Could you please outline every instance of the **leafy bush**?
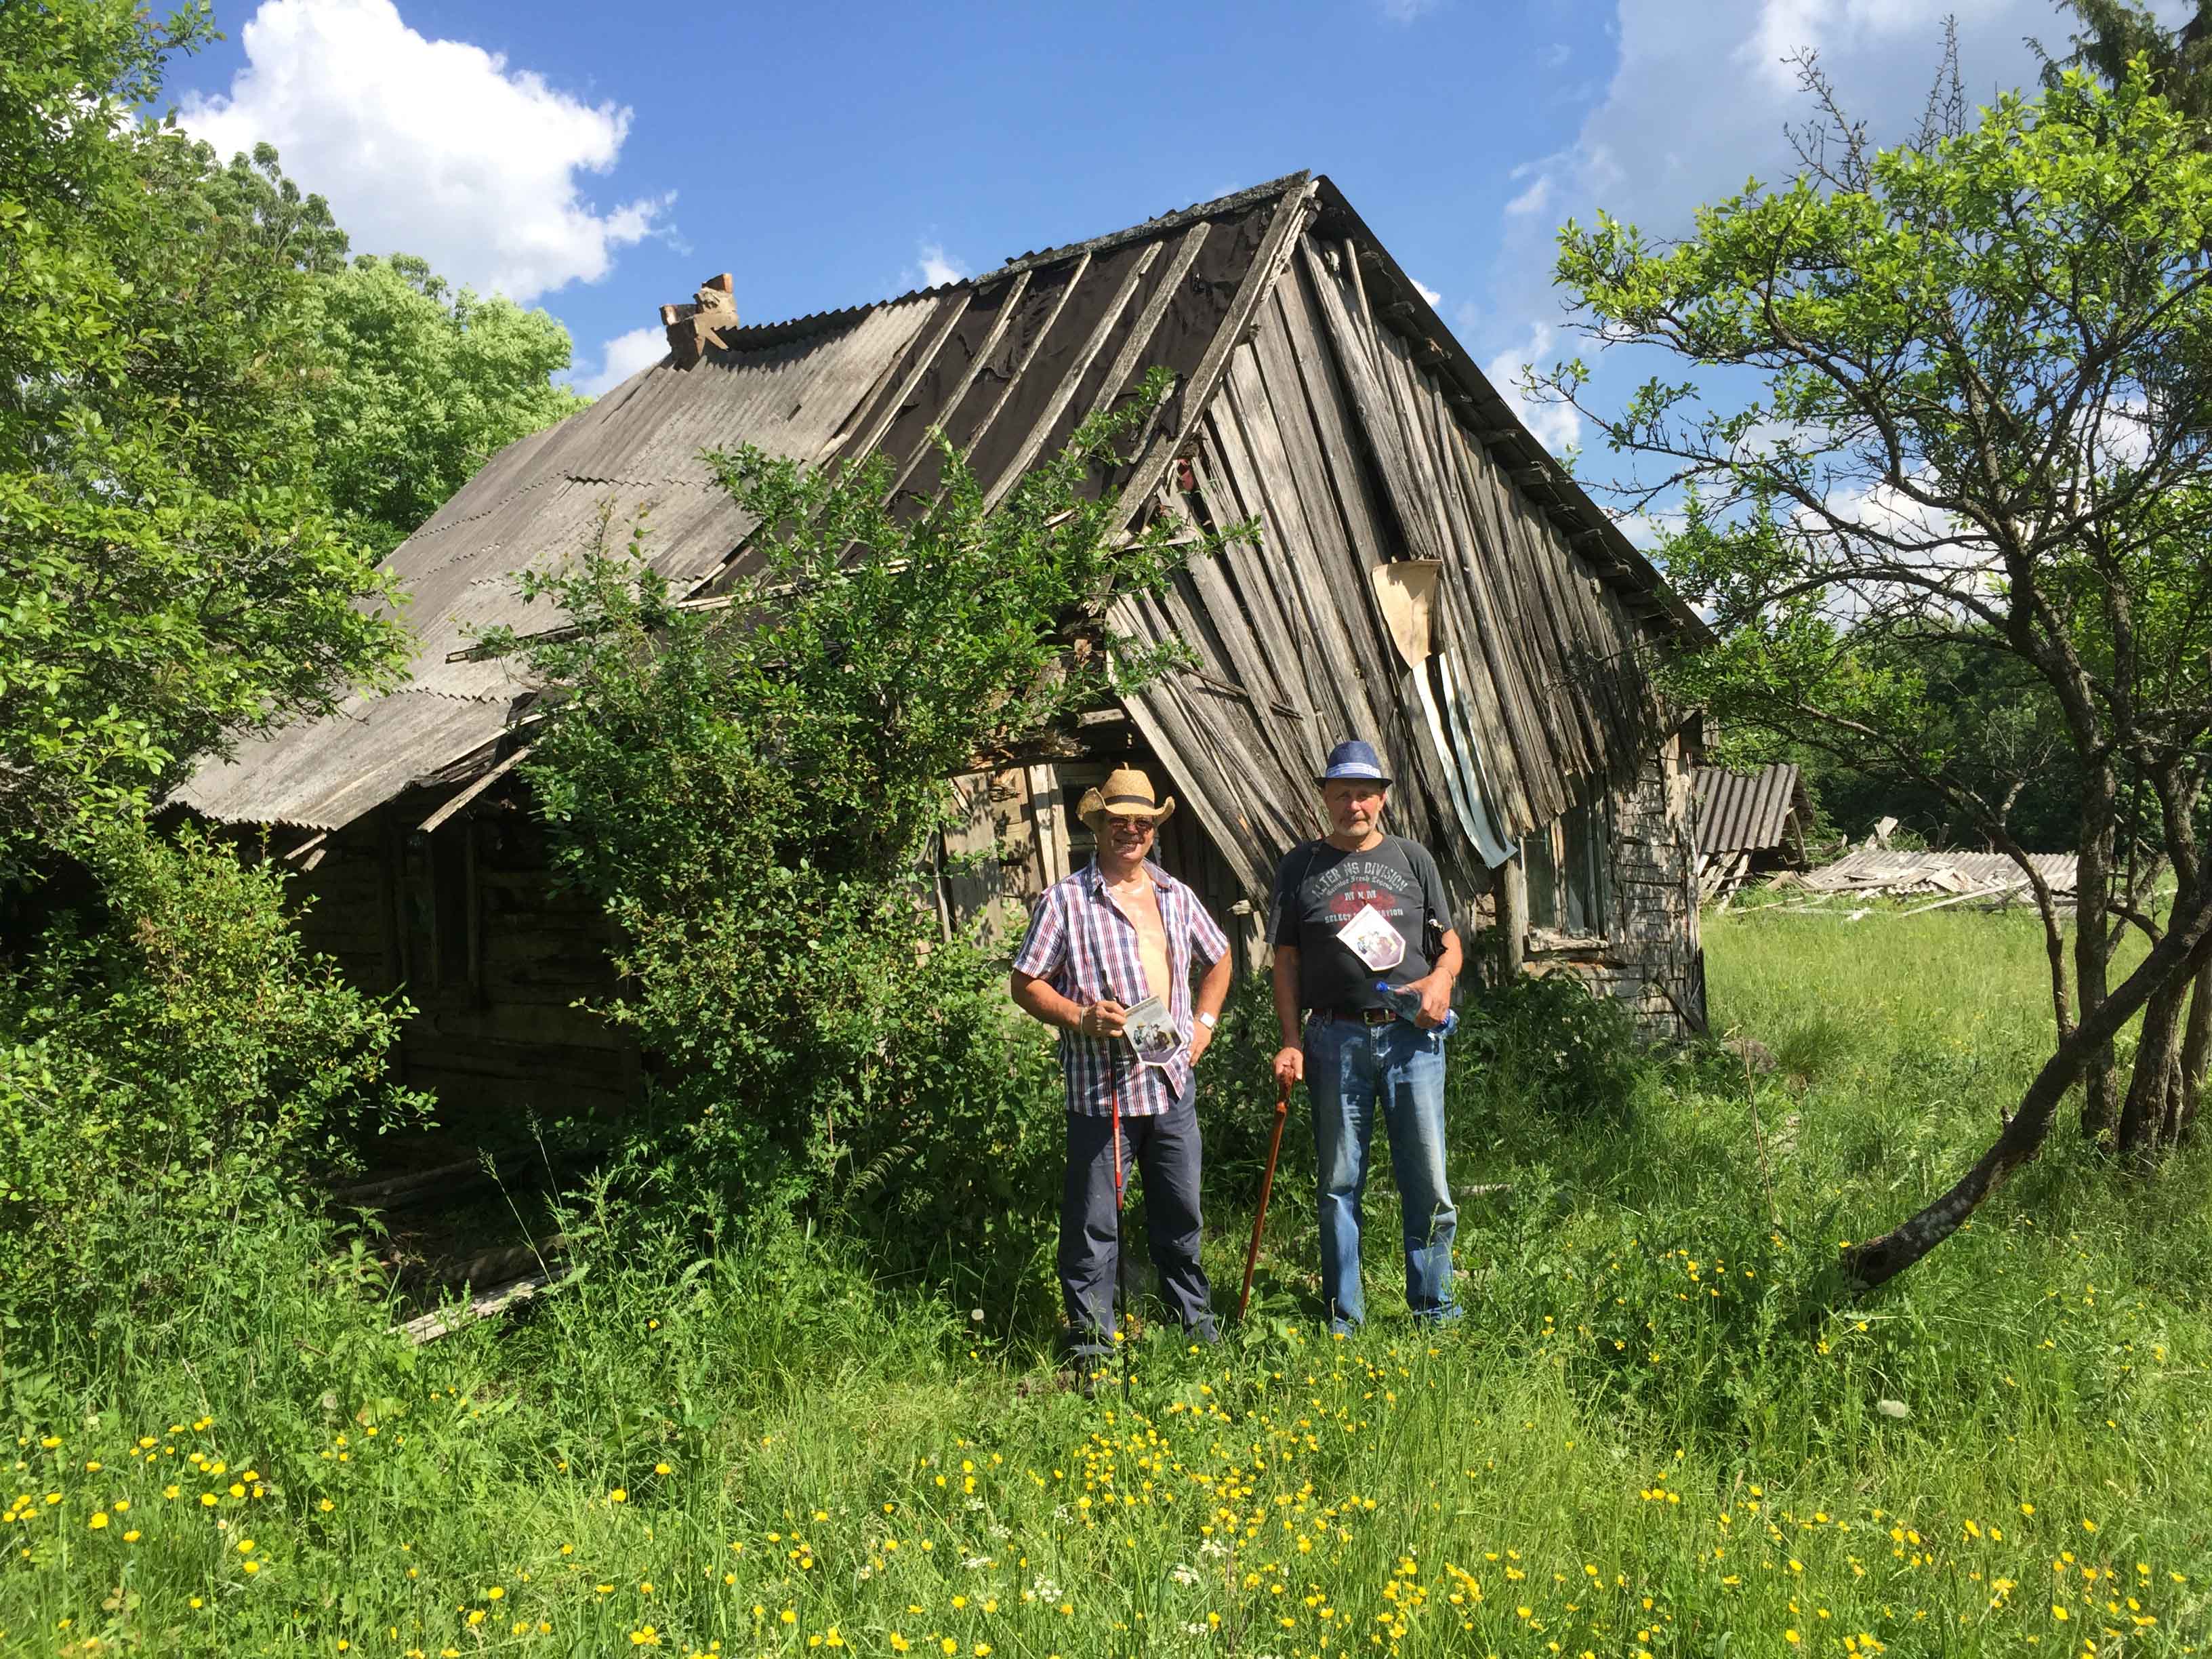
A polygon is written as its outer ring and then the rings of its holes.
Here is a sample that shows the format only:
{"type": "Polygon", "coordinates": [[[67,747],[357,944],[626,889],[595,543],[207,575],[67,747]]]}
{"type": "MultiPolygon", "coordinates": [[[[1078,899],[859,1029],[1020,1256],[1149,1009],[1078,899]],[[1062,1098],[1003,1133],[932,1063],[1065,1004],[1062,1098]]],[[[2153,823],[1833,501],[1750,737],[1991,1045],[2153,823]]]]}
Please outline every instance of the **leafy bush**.
{"type": "Polygon", "coordinates": [[[1158,380],[1131,408],[1085,428],[994,508],[955,451],[944,445],[942,492],[918,517],[893,510],[886,462],[823,474],[753,451],[709,459],[758,534],[756,562],[720,610],[684,610],[647,564],[642,525],[623,553],[602,544],[579,564],[529,586],[565,611],[569,627],[532,648],[532,667],[560,691],[526,772],[553,836],[556,871],[596,897],[622,931],[624,994],[605,1009],[654,1057],[649,1121],[628,1156],[665,1196],[707,1203],[715,1218],[817,1204],[878,1231],[903,1255],[927,1255],[953,1242],[1003,1267],[1031,1260],[1043,1210],[1012,1194],[1047,1190],[1061,1121],[1049,1048],[1008,1008],[1002,964],[968,941],[943,941],[927,888],[929,856],[951,805],[951,777],[1157,672],[1169,656],[1133,647],[1104,626],[1106,595],[1163,582],[1177,560],[1169,520],[1124,545],[1114,502],[1094,487],[1118,463],[1112,443],[1146,418],[1165,388],[1158,380]]]}
{"type": "Polygon", "coordinates": [[[1641,1073],[1646,1046],[1626,1009],[1613,998],[1594,995],[1578,977],[1564,974],[1540,977],[1521,976],[1499,986],[1485,988],[1466,1000],[1455,1045],[1460,1057],[1482,1070],[1490,1091],[1553,1117],[1617,1117],[1626,1114],[1641,1073]]]}
{"type": "Polygon", "coordinates": [[[171,842],[133,820],[98,837],[88,854],[106,899],[104,915],[62,915],[17,961],[0,963],[0,1318],[15,1330],[86,1320],[121,1328],[182,1311],[169,1297],[234,1228],[303,1208],[303,1173],[343,1159],[349,1133],[419,1112],[424,1103],[393,1084],[384,1057],[409,1009],[352,990],[328,960],[307,955],[283,909],[284,876],[268,865],[250,864],[189,827],[171,842]]]}

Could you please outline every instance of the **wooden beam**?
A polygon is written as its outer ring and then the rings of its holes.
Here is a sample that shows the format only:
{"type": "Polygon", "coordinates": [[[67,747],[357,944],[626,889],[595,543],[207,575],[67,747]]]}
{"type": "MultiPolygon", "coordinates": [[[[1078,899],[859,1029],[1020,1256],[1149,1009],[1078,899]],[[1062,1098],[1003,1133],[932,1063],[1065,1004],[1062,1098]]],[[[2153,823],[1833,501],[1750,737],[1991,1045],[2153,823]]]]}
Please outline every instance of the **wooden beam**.
{"type": "Polygon", "coordinates": [[[434,811],[417,827],[418,833],[428,834],[435,830],[508,773],[532,752],[532,745],[520,746],[511,754],[460,791],[434,811]]]}
{"type": "Polygon", "coordinates": [[[1499,869],[1496,896],[1497,930],[1498,933],[1498,964],[1502,981],[1510,982],[1522,974],[1526,960],[1528,904],[1526,872],[1522,853],[1518,852],[1499,869]]]}
{"type": "Polygon", "coordinates": [[[936,361],[937,356],[973,303],[974,290],[956,302],[945,305],[945,315],[936,331],[916,358],[911,369],[872,426],[854,444],[852,453],[863,458],[880,444],[936,361]]]}
{"type": "Polygon", "coordinates": [[[1126,508],[1150,496],[1173,457],[1186,453],[1228,365],[1230,356],[1279,274],[1279,269],[1312,210],[1318,185],[1312,182],[1285,192],[1240,284],[1222,325],[1181,392],[1181,425],[1176,431],[1158,427],[1139,435],[1146,446],[1118,501],[1126,508]]]}
{"type": "Polygon", "coordinates": [[[1103,413],[1125,387],[1211,233],[1212,222],[1201,221],[1183,235],[1175,255],[1105,376],[1099,392],[1086,412],[1086,418],[1103,413]]]}
{"type": "MultiPolygon", "coordinates": [[[[1026,270],[1019,273],[1000,303],[990,329],[971,359],[967,374],[962,378],[959,386],[945,400],[940,410],[940,421],[950,418],[974,384],[980,379],[1025,295],[1032,274],[1026,270]]],[[[895,497],[922,460],[933,449],[925,441],[901,468],[887,494],[895,497]]]]}
{"type": "Polygon", "coordinates": [[[1090,267],[1092,255],[1087,251],[1080,256],[1045,319],[1024,350],[1010,374],[981,417],[976,427],[960,450],[963,459],[971,458],[1042,343],[1053,330],[1090,267]]]}
{"type": "Polygon", "coordinates": [[[1109,335],[1121,320],[1139,285],[1158,258],[1161,245],[1156,242],[1149,245],[1132,264],[1044,409],[1000,477],[990,487],[984,498],[985,512],[996,507],[1015,488],[1043,447],[1062,414],[1066,412],[1109,335]]]}

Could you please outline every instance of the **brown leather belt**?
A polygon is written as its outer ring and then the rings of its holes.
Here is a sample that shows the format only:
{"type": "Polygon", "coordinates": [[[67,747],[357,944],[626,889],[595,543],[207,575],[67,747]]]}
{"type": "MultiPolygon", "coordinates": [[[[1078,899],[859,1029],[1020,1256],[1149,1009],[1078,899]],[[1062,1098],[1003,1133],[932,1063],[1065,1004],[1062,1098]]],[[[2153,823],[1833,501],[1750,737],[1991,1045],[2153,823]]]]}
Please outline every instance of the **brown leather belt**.
{"type": "Polygon", "coordinates": [[[1316,1011],[1322,1017],[1334,1021],[1376,1025],[1393,1022],[1400,1017],[1394,1008],[1381,1008],[1344,1010],[1331,1009],[1316,1011]]]}

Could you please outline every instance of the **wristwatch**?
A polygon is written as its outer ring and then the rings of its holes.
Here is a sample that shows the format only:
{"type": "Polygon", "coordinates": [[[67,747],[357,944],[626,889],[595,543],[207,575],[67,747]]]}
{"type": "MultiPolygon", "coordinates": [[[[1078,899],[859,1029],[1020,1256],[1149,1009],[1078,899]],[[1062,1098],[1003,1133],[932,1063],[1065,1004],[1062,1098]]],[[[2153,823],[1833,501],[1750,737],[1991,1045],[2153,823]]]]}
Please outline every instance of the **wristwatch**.
{"type": "Polygon", "coordinates": [[[1210,1030],[1218,1025],[1218,1016],[1209,1012],[1200,1012],[1196,1016],[1198,1022],[1210,1030]]]}

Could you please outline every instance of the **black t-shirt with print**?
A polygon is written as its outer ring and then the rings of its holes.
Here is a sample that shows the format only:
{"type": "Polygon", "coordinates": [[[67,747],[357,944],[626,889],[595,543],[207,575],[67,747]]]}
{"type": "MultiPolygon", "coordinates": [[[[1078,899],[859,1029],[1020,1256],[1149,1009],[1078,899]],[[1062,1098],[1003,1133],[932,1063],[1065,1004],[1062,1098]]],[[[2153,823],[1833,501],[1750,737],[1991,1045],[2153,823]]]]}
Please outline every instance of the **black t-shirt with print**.
{"type": "Polygon", "coordinates": [[[1385,1000],[1375,988],[1377,980],[1399,987],[1427,976],[1433,964],[1427,952],[1431,920],[1439,933],[1452,927],[1449,904],[1434,858],[1418,843],[1389,835],[1374,847],[1362,852],[1345,852],[1323,839],[1302,844],[1286,855],[1276,874],[1269,940],[1298,949],[1300,1005],[1306,1009],[1351,1010],[1383,1006],[1385,1000]],[[1364,908],[1370,905],[1405,939],[1405,956],[1395,967],[1382,973],[1373,969],[1336,936],[1364,908]]]}

